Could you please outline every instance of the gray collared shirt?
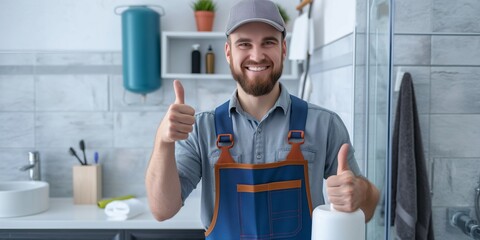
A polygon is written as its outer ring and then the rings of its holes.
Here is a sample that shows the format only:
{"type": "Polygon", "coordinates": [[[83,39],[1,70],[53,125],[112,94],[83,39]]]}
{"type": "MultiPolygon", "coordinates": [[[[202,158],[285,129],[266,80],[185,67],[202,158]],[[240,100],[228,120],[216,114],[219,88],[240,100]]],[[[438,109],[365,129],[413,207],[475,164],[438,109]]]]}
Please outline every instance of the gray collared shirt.
{"type": "MultiPolygon", "coordinates": [[[[234,146],[229,150],[235,162],[252,164],[278,162],[284,159],[291,148],[287,141],[287,135],[289,130],[290,110],[290,96],[285,87],[281,85],[281,93],[275,104],[259,122],[248,113],[244,112],[237,98],[236,90],[230,99],[229,110],[233,122],[234,138],[234,146]]],[[[184,201],[202,179],[201,219],[206,229],[209,226],[214,212],[215,190],[214,165],[218,159],[220,152],[216,145],[216,136],[214,122],[214,110],[205,112],[197,113],[193,130],[187,139],[176,143],[175,153],[181,185],[182,200],[184,201]]],[[[305,132],[305,142],[301,147],[304,158],[308,160],[310,190],[313,208],[324,203],[323,188],[323,180],[337,173],[337,154],[342,144],[347,142],[351,145],[347,130],[339,116],[333,112],[309,103],[305,132]]],[[[348,156],[350,169],[358,176],[360,171],[353,154],[353,148],[351,147],[348,156]]]]}

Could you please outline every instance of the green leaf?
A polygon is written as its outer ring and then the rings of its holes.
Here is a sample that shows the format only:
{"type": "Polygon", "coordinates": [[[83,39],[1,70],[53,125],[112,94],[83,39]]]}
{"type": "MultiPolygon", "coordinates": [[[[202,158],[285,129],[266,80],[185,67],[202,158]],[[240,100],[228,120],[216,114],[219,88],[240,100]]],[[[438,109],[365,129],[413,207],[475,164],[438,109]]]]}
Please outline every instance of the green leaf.
{"type": "Polygon", "coordinates": [[[290,18],[288,14],[287,15],[287,11],[280,5],[278,3],[277,5],[279,12],[283,19],[286,25],[289,22],[290,18]]]}
{"type": "Polygon", "coordinates": [[[211,0],[198,0],[194,2],[193,2],[191,6],[194,11],[209,11],[214,12],[216,9],[216,4],[211,0]]]}

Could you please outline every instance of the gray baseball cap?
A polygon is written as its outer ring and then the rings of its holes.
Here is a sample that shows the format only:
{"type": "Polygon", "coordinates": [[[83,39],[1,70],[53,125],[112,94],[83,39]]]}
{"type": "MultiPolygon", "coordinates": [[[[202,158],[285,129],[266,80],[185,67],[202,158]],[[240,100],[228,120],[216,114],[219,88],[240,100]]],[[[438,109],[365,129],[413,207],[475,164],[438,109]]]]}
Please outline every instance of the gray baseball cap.
{"type": "Polygon", "coordinates": [[[226,27],[226,35],[229,35],[239,27],[244,24],[252,22],[261,22],[266,23],[270,25],[279,31],[285,36],[285,24],[279,12],[278,8],[275,3],[269,0],[242,0],[238,2],[231,8],[228,21],[226,27]]]}

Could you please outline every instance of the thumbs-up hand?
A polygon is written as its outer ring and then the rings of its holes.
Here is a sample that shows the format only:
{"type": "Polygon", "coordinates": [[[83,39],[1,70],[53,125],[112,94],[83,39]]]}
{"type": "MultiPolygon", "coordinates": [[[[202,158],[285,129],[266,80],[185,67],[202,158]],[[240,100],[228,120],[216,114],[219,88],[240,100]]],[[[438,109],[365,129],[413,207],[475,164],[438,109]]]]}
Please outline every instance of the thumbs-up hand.
{"type": "Polygon", "coordinates": [[[183,86],[179,80],[174,80],[173,84],[174,88],[175,96],[175,104],[184,104],[184,90],[183,86]]]}
{"type": "Polygon", "coordinates": [[[343,144],[339,150],[337,160],[338,164],[337,171],[337,175],[331,176],[328,178],[326,184],[328,197],[331,203],[336,210],[346,212],[352,212],[358,209],[365,200],[366,198],[366,187],[363,181],[354,175],[354,173],[349,169],[348,162],[348,158],[349,144],[343,144]]]}
{"type": "Polygon", "coordinates": [[[184,88],[179,80],[174,80],[173,84],[175,93],[175,102],[171,104],[157,131],[157,137],[160,137],[160,141],[172,143],[176,141],[186,139],[188,135],[193,129],[195,111],[191,106],[185,104],[184,97],[184,88]]]}

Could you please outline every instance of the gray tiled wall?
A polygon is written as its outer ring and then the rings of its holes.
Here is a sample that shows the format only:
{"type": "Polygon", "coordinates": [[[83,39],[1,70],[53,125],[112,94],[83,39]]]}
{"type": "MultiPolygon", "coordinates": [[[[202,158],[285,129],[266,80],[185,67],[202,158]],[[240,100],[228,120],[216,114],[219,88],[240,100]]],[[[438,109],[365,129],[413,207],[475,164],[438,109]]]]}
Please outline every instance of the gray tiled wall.
{"type": "Polygon", "coordinates": [[[396,7],[394,23],[395,23],[395,30],[398,32],[431,32],[432,10],[432,0],[399,0],[394,2],[396,7]]]}
{"type": "Polygon", "coordinates": [[[350,134],[351,140],[356,148],[356,157],[361,170],[364,170],[364,161],[363,159],[361,145],[354,142],[354,123],[353,119],[354,105],[354,82],[352,81],[353,75],[353,34],[349,34],[315,50],[311,58],[309,74],[312,82],[312,93],[309,100],[313,103],[333,111],[339,115],[346,126],[350,134]]]}
{"type": "Polygon", "coordinates": [[[394,51],[393,60],[395,65],[405,65],[422,66],[426,66],[430,65],[431,61],[431,55],[430,51],[431,47],[431,36],[404,35],[396,35],[394,38],[394,51]]]}
{"type": "Polygon", "coordinates": [[[478,14],[480,11],[480,6],[478,0],[458,0],[454,1],[446,0],[433,0],[432,21],[432,30],[435,32],[480,32],[480,26],[478,23],[480,20],[480,15],[478,14]]]}
{"type": "Polygon", "coordinates": [[[480,46],[480,31],[478,36],[457,36],[453,35],[437,36],[432,36],[431,59],[431,63],[434,65],[459,65],[476,66],[480,65],[480,52],[473,50],[479,48],[476,46],[480,46]]]}
{"type": "Polygon", "coordinates": [[[408,0],[404,1],[395,1],[396,5],[394,56],[395,74],[399,68],[412,73],[420,117],[425,153],[429,161],[433,161],[433,208],[435,239],[440,240],[460,239],[470,239],[459,231],[447,225],[447,208],[456,207],[470,207],[473,211],[474,199],[474,188],[477,187],[480,175],[480,151],[477,145],[480,141],[480,93],[480,53],[476,50],[480,42],[480,27],[479,23],[480,1],[472,0],[451,1],[447,0],[408,0]]]}
{"type": "MultiPolygon", "coordinates": [[[[0,54],[0,181],[13,180],[28,180],[28,174],[17,170],[28,162],[28,151],[36,150],[40,151],[42,178],[50,183],[50,197],[72,197],[72,166],[78,164],[77,160],[68,154],[68,148],[72,146],[79,152],[78,141],[84,138],[87,148],[87,159],[92,163],[94,151],[98,151],[103,169],[103,195],[107,198],[131,193],[141,197],[145,196],[144,175],[158,125],[174,98],[172,79],[163,79],[161,88],[155,92],[147,95],[146,104],[142,104],[142,98],[137,95],[124,91],[121,72],[121,54],[117,52],[67,52],[39,53],[9,53],[5,52],[0,54]]],[[[181,80],[187,93],[185,101],[198,111],[210,110],[230,97],[236,86],[233,80],[181,80]]],[[[294,95],[297,90],[296,81],[283,81],[287,88],[294,95]]]]}
{"type": "Polygon", "coordinates": [[[480,114],[480,99],[479,95],[480,91],[480,67],[433,67],[431,73],[432,77],[431,96],[431,113],[436,113],[440,114],[444,113],[467,114],[480,114]]]}

